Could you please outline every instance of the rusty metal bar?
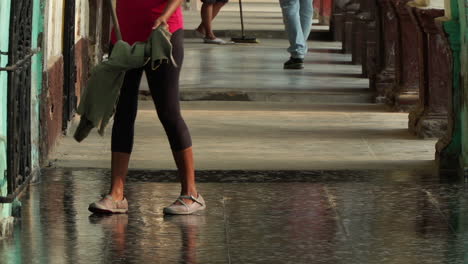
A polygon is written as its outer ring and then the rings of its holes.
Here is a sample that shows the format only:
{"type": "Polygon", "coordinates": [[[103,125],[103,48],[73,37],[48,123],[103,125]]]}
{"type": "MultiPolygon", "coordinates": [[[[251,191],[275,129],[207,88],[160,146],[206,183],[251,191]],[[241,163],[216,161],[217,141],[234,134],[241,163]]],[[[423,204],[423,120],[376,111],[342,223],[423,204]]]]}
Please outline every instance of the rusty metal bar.
{"type": "Polygon", "coordinates": [[[17,187],[13,193],[9,194],[6,196],[0,196],[0,204],[7,203],[12,203],[15,199],[19,197],[26,188],[28,186],[33,174],[29,174],[20,186],[17,186],[17,187]]]}
{"type": "Polygon", "coordinates": [[[41,51],[40,47],[35,49],[32,49],[28,55],[27,55],[22,59],[18,61],[13,65],[4,67],[0,67],[0,71],[3,71],[14,72],[20,69],[21,69],[22,66],[29,62],[29,61],[33,56],[41,51]]]}

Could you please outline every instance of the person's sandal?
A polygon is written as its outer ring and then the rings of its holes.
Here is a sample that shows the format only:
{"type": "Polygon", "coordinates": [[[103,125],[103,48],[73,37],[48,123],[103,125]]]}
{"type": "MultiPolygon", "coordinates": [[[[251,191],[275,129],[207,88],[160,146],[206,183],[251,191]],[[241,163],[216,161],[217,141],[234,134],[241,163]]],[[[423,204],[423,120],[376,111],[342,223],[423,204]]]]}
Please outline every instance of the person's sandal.
{"type": "Polygon", "coordinates": [[[206,38],[204,38],[204,43],[209,44],[213,44],[224,45],[229,43],[224,40],[219,38],[212,39],[206,38]]]}
{"type": "Polygon", "coordinates": [[[89,206],[88,210],[94,213],[107,214],[127,213],[128,211],[128,203],[125,197],[123,200],[119,201],[114,200],[112,196],[110,195],[103,195],[102,199],[89,205],[89,206]]]}
{"type": "Polygon", "coordinates": [[[173,204],[169,206],[164,208],[163,212],[165,213],[163,214],[176,215],[186,215],[194,213],[203,210],[207,207],[203,198],[199,193],[197,198],[193,196],[179,196],[177,200],[173,204]],[[187,204],[182,200],[184,199],[190,199],[194,202],[191,204],[187,204]],[[176,202],[180,202],[180,204],[176,204],[176,202]]]}

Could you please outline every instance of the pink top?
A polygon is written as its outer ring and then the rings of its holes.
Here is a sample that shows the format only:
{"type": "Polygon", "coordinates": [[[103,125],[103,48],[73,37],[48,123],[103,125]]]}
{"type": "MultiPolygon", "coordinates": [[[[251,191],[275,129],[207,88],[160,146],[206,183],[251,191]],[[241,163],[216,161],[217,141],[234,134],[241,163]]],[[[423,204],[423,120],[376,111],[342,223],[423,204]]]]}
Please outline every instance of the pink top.
{"type": "MultiPolygon", "coordinates": [[[[116,10],[123,39],[130,44],[133,44],[138,41],[146,41],[151,33],[155,21],[163,12],[167,4],[167,0],[117,0],[116,10]]],[[[180,6],[167,21],[171,33],[183,28],[183,16],[181,8],[180,6]]],[[[114,44],[117,40],[114,32],[112,32],[111,40],[114,44]]]]}

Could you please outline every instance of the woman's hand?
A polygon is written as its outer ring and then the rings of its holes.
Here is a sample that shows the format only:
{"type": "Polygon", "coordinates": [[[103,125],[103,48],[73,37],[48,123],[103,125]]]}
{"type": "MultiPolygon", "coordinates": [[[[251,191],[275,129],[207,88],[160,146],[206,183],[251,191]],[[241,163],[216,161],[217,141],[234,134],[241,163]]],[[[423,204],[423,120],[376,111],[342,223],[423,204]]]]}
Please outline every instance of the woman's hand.
{"type": "Polygon", "coordinates": [[[165,29],[168,29],[167,18],[164,16],[160,16],[160,17],[156,19],[155,24],[154,22],[153,30],[158,28],[158,27],[162,25],[163,26],[167,28],[165,29]]]}
{"type": "Polygon", "coordinates": [[[160,26],[161,25],[165,26],[168,30],[168,26],[167,21],[170,16],[175,12],[178,7],[180,7],[183,1],[184,0],[166,0],[168,3],[164,11],[161,16],[157,19],[156,20],[153,27],[153,30],[160,26]]]}

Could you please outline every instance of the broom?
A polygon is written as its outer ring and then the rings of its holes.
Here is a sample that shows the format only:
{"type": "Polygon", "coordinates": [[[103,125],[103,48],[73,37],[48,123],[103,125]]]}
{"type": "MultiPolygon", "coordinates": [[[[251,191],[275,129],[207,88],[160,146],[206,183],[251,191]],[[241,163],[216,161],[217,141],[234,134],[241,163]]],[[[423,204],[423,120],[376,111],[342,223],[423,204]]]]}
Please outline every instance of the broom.
{"type": "Polygon", "coordinates": [[[242,0],[239,0],[240,15],[241,23],[241,37],[235,37],[231,38],[232,41],[238,43],[258,43],[257,39],[254,37],[246,37],[245,35],[244,28],[243,15],[242,4],[242,0]]]}
{"type": "Polygon", "coordinates": [[[114,25],[114,29],[116,36],[117,40],[122,40],[122,35],[120,29],[119,22],[118,24],[118,19],[117,17],[115,8],[114,8],[112,0],[107,0],[107,3],[110,9],[111,13],[112,21],[114,25]]]}

